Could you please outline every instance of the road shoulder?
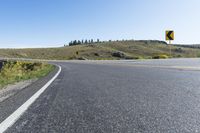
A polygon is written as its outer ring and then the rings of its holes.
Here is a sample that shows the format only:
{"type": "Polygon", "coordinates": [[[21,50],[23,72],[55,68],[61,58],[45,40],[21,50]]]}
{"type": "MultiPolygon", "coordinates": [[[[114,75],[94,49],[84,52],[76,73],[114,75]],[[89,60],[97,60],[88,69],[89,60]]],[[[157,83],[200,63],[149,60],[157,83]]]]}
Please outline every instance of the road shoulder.
{"type": "Polygon", "coordinates": [[[39,90],[51,79],[53,78],[58,71],[59,69],[57,66],[55,69],[46,76],[35,82],[16,93],[12,96],[1,102],[0,103],[0,123],[4,120],[17,109],[24,103],[34,94],[39,90]]]}
{"type": "Polygon", "coordinates": [[[1,89],[0,90],[0,103],[7,99],[8,98],[12,96],[25,88],[29,86],[38,80],[36,79],[30,79],[32,80],[27,80],[16,83],[11,85],[7,85],[7,86],[1,89]]]}

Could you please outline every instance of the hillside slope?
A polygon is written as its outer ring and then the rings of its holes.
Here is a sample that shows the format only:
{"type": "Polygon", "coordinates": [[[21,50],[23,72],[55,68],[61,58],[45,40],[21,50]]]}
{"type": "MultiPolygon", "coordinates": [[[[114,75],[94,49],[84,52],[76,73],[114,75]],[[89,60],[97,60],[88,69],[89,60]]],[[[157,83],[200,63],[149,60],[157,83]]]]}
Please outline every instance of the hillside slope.
{"type": "MultiPolygon", "coordinates": [[[[0,49],[0,57],[28,58],[39,59],[54,59],[61,60],[82,59],[101,60],[122,59],[147,59],[156,58],[160,56],[164,55],[164,57],[170,56],[169,51],[170,51],[169,46],[165,42],[159,41],[116,41],[114,42],[106,42],[83,45],[69,46],[57,48],[42,48],[20,49],[0,49]]],[[[200,49],[196,48],[188,48],[186,47],[173,45],[172,48],[172,57],[187,57],[185,58],[192,57],[199,57],[200,55],[200,49]]]]}

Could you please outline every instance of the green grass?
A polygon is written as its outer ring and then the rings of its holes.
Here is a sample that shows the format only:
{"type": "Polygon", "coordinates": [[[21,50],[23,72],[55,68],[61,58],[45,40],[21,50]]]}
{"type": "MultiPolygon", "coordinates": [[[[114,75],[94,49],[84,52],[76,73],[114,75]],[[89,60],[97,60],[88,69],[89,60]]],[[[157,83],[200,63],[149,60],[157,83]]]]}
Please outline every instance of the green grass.
{"type": "Polygon", "coordinates": [[[87,59],[94,60],[106,60],[121,59],[125,59],[123,58],[111,56],[113,52],[123,52],[128,59],[151,59],[159,55],[166,55],[167,57],[178,58],[183,58],[200,57],[200,49],[198,48],[189,48],[181,46],[175,45],[172,46],[172,54],[170,57],[169,51],[170,51],[169,47],[170,46],[165,43],[160,41],[134,41],[130,40],[132,41],[118,41],[108,42],[98,43],[87,45],[68,46],[64,47],[56,48],[41,48],[19,49],[0,49],[0,57],[10,57],[40,59],[61,60],[87,59]],[[78,54],[77,56],[77,52],[78,50],[78,54]]]}
{"type": "Polygon", "coordinates": [[[11,84],[22,81],[31,79],[35,79],[46,76],[49,73],[55,68],[53,65],[50,65],[45,63],[41,63],[25,62],[13,61],[9,61],[5,63],[4,63],[3,67],[0,72],[0,88],[1,88],[9,84],[11,84]]]}

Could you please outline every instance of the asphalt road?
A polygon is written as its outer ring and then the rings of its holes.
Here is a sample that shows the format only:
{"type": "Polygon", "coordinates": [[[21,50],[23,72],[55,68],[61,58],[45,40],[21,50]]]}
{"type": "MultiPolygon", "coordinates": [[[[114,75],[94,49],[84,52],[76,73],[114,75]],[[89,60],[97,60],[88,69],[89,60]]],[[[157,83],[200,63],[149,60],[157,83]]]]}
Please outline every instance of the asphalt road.
{"type": "MultiPolygon", "coordinates": [[[[12,127],[7,130],[8,133],[16,132],[21,133],[30,133],[28,132],[39,133],[45,132],[52,133],[115,133],[142,132],[150,133],[159,132],[163,133],[167,132],[178,132],[185,133],[200,132],[200,59],[179,59],[174,60],[128,61],[103,61],[99,62],[93,61],[55,62],[62,67],[62,72],[58,77],[36,101],[31,106],[12,127]]],[[[52,72],[51,75],[29,87],[13,97],[12,97],[0,104],[0,123],[24,101],[34,93],[52,77],[55,72],[52,72]]]]}

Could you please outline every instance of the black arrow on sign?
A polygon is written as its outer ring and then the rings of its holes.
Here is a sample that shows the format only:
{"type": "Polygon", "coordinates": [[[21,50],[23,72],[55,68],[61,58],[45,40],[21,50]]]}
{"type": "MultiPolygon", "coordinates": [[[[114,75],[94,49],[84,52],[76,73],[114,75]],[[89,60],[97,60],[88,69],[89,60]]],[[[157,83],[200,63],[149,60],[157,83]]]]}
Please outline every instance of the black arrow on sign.
{"type": "Polygon", "coordinates": [[[167,35],[167,38],[168,36],[169,40],[173,40],[173,37],[172,39],[171,35],[173,32],[174,31],[169,31],[167,35]]]}

